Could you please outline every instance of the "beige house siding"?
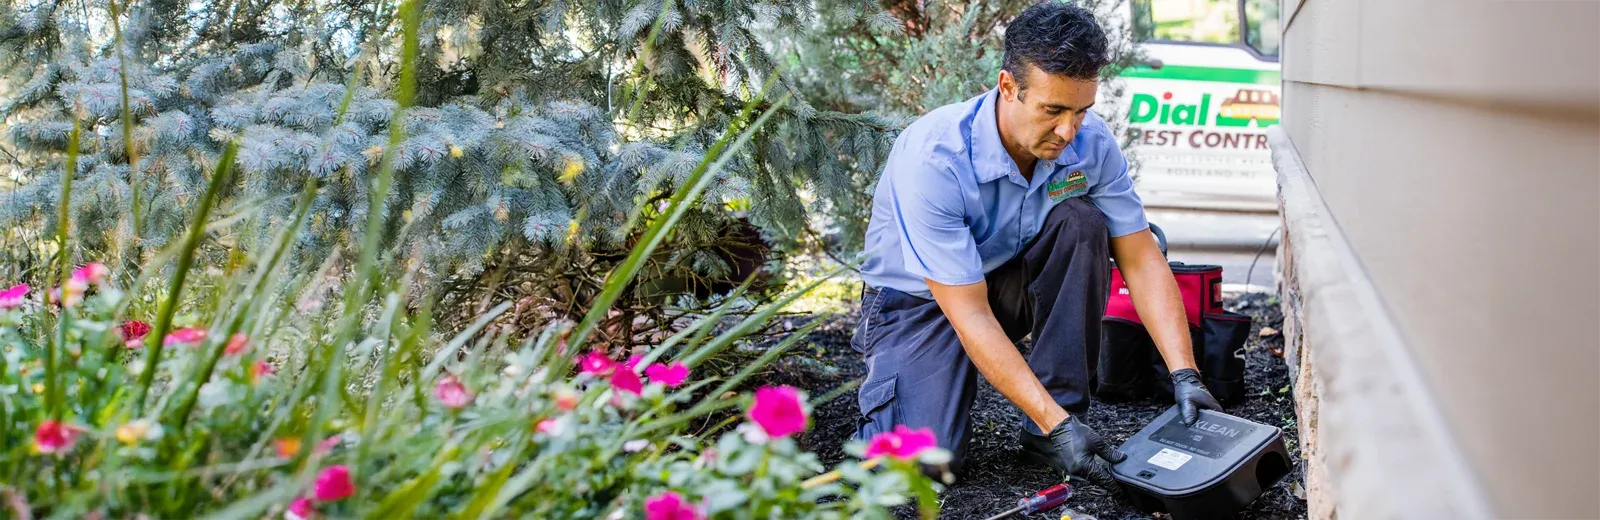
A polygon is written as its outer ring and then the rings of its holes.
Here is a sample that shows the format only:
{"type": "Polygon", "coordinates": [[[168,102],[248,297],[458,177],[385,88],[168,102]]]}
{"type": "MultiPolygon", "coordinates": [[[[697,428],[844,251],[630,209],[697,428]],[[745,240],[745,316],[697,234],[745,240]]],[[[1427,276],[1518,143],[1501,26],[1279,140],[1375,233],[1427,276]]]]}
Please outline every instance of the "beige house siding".
{"type": "MultiPolygon", "coordinates": [[[[1421,375],[1421,404],[1436,407],[1455,446],[1488,496],[1495,517],[1600,518],[1600,275],[1600,54],[1600,1],[1498,0],[1283,0],[1283,131],[1319,198],[1379,301],[1366,312],[1382,313],[1395,325],[1399,345],[1421,375]]],[[[1341,348],[1337,337],[1307,338],[1310,348],[1341,348]]]]}

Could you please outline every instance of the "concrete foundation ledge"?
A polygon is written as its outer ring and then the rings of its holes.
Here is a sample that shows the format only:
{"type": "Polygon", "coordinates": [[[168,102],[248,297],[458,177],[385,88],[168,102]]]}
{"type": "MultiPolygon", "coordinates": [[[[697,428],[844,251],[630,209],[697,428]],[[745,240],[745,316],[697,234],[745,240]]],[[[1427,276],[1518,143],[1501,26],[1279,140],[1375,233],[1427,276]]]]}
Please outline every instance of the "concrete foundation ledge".
{"type": "Polygon", "coordinates": [[[1472,519],[1497,517],[1485,496],[1481,478],[1471,471],[1392,320],[1355,254],[1339,231],[1288,135],[1279,126],[1269,130],[1269,141],[1279,184],[1279,209],[1285,231],[1279,246],[1279,287],[1284,309],[1285,359],[1290,367],[1306,470],[1309,519],[1472,519]]]}

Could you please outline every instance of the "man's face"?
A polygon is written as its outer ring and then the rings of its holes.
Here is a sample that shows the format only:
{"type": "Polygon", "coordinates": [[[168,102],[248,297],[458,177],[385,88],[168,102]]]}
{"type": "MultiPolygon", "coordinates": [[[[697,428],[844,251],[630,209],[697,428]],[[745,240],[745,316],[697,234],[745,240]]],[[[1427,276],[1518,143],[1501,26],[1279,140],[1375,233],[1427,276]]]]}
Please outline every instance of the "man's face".
{"type": "Polygon", "coordinates": [[[1000,96],[1006,101],[1000,104],[1002,113],[999,119],[1003,133],[1014,145],[1024,148],[1037,159],[1048,161],[1055,160],[1075,136],[1090,108],[1096,100],[1098,82],[1091,80],[1083,80],[1048,74],[1031,65],[1026,68],[1026,88],[1022,89],[1014,77],[1007,71],[1001,71],[999,82],[1000,96]]]}

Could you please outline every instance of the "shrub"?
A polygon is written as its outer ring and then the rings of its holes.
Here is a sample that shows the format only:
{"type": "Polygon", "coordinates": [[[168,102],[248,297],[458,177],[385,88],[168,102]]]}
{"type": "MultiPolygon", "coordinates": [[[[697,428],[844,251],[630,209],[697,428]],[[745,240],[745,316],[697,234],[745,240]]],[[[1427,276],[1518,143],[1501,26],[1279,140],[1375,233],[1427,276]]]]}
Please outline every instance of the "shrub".
{"type": "MultiPolygon", "coordinates": [[[[210,215],[239,160],[241,138],[226,140],[180,234],[137,278],[95,263],[69,269],[77,245],[69,234],[81,125],[71,121],[58,196],[55,259],[41,288],[14,286],[0,293],[0,468],[4,506],[19,516],[283,518],[335,517],[645,517],[650,518],[881,517],[914,495],[925,516],[935,514],[934,489],[916,464],[948,457],[936,448],[913,452],[851,447],[868,459],[823,475],[816,457],[797,448],[790,436],[806,427],[804,394],[793,388],[760,389],[753,398],[734,393],[742,381],[807,335],[802,328],[729,377],[700,373],[705,362],[760,326],[805,290],[761,308],[728,329],[716,330],[731,303],[655,345],[639,345],[640,358],[619,362],[591,345],[597,328],[677,222],[683,218],[773,110],[751,121],[762,94],[754,95],[654,216],[639,219],[638,241],[607,278],[581,321],[557,321],[523,337],[490,325],[512,305],[503,302],[448,338],[433,330],[434,296],[411,297],[418,261],[395,267],[378,240],[406,129],[392,128],[375,173],[352,272],[339,288],[340,302],[322,302],[314,278],[288,268],[286,258],[305,233],[320,188],[310,181],[267,241],[221,266],[196,265],[197,249],[218,224],[210,215]],[[750,419],[732,432],[725,426],[750,419]]],[[[405,62],[415,62],[419,11],[414,0],[402,8],[405,62]]],[[[409,106],[415,74],[407,64],[400,73],[395,110],[409,106]]],[[[874,445],[923,446],[886,438],[874,445]]]]}

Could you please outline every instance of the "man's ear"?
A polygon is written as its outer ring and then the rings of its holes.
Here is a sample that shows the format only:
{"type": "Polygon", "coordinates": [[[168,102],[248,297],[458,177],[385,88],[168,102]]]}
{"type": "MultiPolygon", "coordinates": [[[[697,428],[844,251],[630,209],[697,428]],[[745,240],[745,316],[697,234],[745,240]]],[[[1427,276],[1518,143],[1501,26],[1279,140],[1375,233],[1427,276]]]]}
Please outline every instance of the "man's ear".
{"type": "Polygon", "coordinates": [[[999,73],[998,82],[998,87],[1001,98],[1007,101],[1015,101],[1019,99],[1020,95],[1020,86],[1010,71],[1002,69],[999,73]]]}

